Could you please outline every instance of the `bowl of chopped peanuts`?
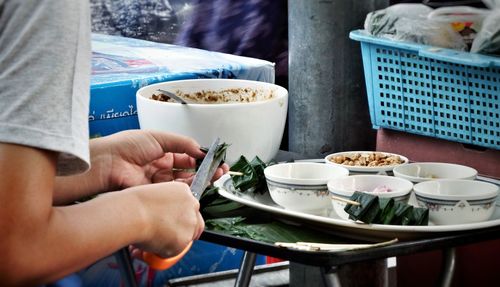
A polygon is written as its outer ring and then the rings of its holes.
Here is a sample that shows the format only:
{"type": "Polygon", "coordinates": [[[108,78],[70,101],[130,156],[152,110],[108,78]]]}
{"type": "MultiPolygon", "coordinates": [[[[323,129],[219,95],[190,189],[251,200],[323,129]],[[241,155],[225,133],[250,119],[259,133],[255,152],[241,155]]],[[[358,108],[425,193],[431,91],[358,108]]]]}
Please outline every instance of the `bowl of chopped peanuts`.
{"type": "Polygon", "coordinates": [[[375,151],[347,151],[345,152],[340,152],[331,154],[325,157],[324,160],[327,164],[331,164],[341,166],[347,168],[350,172],[367,173],[377,173],[391,171],[396,167],[407,164],[409,160],[404,156],[392,153],[375,151]]]}

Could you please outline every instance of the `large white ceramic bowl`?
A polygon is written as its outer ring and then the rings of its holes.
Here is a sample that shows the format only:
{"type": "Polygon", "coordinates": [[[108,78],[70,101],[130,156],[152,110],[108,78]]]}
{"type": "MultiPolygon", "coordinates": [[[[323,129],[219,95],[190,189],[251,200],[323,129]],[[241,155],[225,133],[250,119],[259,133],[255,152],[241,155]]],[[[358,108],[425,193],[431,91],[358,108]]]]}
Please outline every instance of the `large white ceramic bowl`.
{"type": "Polygon", "coordinates": [[[288,105],[288,91],[280,86],[264,82],[232,79],[194,79],[165,82],[151,85],[139,89],[136,94],[138,118],[141,129],[147,129],[171,132],[188,136],[194,138],[201,146],[209,147],[215,138],[219,137],[221,141],[230,144],[226,154],[226,162],[231,165],[236,162],[241,155],[250,160],[257,156],[266,163],[272,160],[279,150],[285,125],[288,105]],[[198,92],[213,92],[223,96],[225,102],[221,100],[216,103],[192,103],[185,105],[179,103],[158,101],[150,98],[159,89],[167,90],[174,93],[194,95],[198,92]],[[245,90],[242,97],[243,101],[239,97],[239,91],[245,90]]]}
{"type": "Polygon", "coordinates": [[[414,190],[418,206],[429,208],[429,220],[433,223],[439,225],[461,224],[479,222],[487,220],[492,216],[499,191],[499,186],[490,183],[472,180],[465,180],[446,179],[442,180],[426,181],[414,185],[414,190]]]}
{"type": "Polygon", "coordinates": [[[294,162],[292,163],[282,163],[269,166],[264,169],[267,184],[271,197],[275,203],[286,209],[314,214],[324,214],[326,210],[331,208],[330,198],[327,186],[327,182],[331,179],[341,176],[345,176],[350,173],[346,168],[329,165],[323,163],[301,162],[294,162]]]}
{"type": "Polygon", "coordinates": [[[393,171],[394,176],[407,179],[413,182],[418,182],[441,179],[466,179],[471,180],[475,179],[478,173],[476,169],[466,166],[457,164],[436,162],[418,162],[416,163],[411,163],[395,167],[393,171]]]}
{"type": "MultiPolygon", "coordinates": [[[[385,175],[350,175],[352,176],[339,177],[331,180],[327,183],[328,189],[331,195],[347,199],[349,199],[355,191],[365,192],[384,198],[392,198],[396,201],[407,203],[410,197],[413,186],[413,183],[408,180],[385,175]]],[[[335,211],[340,218],[348,220],[349,216],[344,210],[346,203],[332,198],[331,203],[335,211]]]]}

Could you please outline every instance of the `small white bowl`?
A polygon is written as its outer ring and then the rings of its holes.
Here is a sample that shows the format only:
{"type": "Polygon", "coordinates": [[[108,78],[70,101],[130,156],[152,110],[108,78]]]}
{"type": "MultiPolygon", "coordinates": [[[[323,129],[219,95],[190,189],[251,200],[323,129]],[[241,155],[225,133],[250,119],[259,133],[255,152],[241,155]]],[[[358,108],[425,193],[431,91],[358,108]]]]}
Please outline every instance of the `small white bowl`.
{"type": "Polygon", "coordinates": [[[475,169],[467,166],[449,163],[431,162],[420,162],[416,163],[411,163],[393,168],[393,172],[394,176],[406,179],[416,183],[416,182],[420,182],[441,179],[462,179],[471,180],[475,179],[478,173],[475,169]]]}
{"type": "MultiPolygon", "coordinates": [[[[327,185],[331,195],[344,198],[349,199],[355,191],[360,191],[365,192],[384,198],[392,198],[396,201],[407,203],[410,197],[413,186],[413,183],[405,179],[384,175],[351,175],[330,180],[327,185]],[[373,191],[384,187],[390,189],[390,191],[373,191]]],[[[331,203],[338,216],[346,220],[350,217],[344,210],[346,203],[342,201],[332,199],[331,203]]]]}
{"type": "Polygon", "coordinates": [[[439,225],[461,224],[479,222],[488,220],[492,215],[495,209],[496,200],[499,193],[499,186],[485,182],[470,180],[443,179],[418,183],[414,185],[415,196],[419,206],[429,208],[429,220],[433,223],[439,225]]]}
{"type": "Polygon", "coordinates": [[[264,171],[270,195],[274,202],[286,209],[314,214],[324,214],[327,209],[331,208],[330,198],[327,183],[330,179],[342,176],[346,176],[350,173],[346,168],[329,165],[323,163],[303,162],[293,162],[291,163],[282,163],[266,167],[264,171]]]}

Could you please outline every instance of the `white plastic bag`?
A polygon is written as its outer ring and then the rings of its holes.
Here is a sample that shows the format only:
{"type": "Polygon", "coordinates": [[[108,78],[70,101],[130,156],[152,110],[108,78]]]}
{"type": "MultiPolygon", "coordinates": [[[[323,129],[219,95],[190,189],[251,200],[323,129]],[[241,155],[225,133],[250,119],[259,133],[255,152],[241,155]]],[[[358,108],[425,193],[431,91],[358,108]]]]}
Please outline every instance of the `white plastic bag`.
{"type": "Polygon", "coordinates": [[[500,0],[499,0],[497,4],[499,6],[494,6],[496,9],[493,10],[483,22],[482,28],[476,36],[475,40],[473,41],[472,46],[470,51],[474,53],[491,54],[496,55],[500,55],[500,0]]]}
{"type": "Polygon", "coordinates": [[[482,2],[490,9],[500,9],[500,0],[483,0],[482,2]]]}
{"type": "Polygon", "coordinates": [[[365,30],[369,32],[371,35],[378,36],[382,36],[388,34],[393,36],[396,32],[396,23],[401,20],[408,19],[426,19],[428,15],[432,10],[432,9],[425,5],[421,4],[396,4],[380,10],[370,12],[365,19],[364,26],[365,30]]]}
{"type": "Polygon", "coordinates": [[[451,6],[449,7],[444,7],[438,8],[428,14],[428,19],[430,20],[449,24],[454,30],[460,34],[468,47],[467,51],[471,46],[477,34],[481,29],[484,20],[491,11],[487,9],[482,9],[465,6],[451,6]]]}
{"type": "Polygon", "coordinates": [[[410,42],[437,47],[453,49],[467,52],[468,48],[463,38],[446,23],[429,20],[417,20],[407,19],[404,21],[399,21],[393,39],[397,40],[410,42]]]}

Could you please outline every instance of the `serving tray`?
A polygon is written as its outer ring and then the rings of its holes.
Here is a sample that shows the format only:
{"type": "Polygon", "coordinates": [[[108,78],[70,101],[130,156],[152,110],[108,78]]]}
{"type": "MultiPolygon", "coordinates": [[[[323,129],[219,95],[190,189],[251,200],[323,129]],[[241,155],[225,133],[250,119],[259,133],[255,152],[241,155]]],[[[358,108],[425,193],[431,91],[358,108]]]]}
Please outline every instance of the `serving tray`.
{"type": "Polygon", "coordinates": [[[263,194],[253,193],[243,193],[235,189],[232,184],[232,181],[229,175],[224,175],[213,184],[220,189],[218,189],[219,194],[223,197],[240,203],[269,213],[277,219],[280,219],[293,224],[306,224],[340,236],[358,239],[378,241],[382,239],[388,239],[397,238],[400,240],[408,240],[441,236],[445,233],[465,232],[471,230],[486,228],[500,225],[500,201],[496,203],[497,207],[494,213],[490,219],[484,222],[450,225],[435,225],[431,223],[427,226],[406,226],[394,225],[366,224],[342,219],[337,215],[333,209],[326,209],[322,215],[317,215],[285,209],[275,204],[267,192],[263,194]]]}

